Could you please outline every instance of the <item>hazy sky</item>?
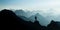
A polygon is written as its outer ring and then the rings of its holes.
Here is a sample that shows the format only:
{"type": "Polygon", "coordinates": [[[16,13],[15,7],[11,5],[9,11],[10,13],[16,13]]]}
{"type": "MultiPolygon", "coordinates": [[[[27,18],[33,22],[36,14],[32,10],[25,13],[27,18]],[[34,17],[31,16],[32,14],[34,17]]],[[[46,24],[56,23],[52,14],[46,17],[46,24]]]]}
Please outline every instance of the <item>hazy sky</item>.
{"type": "Polygon", "coordinates": [[[46,10],[51,8],[56,10],[60,10],[60,0],[0,0],[0,9],[5,9],[3,8],[12,9],[22,9],[35,10],[40,10],[38,9],[46,10]]]}

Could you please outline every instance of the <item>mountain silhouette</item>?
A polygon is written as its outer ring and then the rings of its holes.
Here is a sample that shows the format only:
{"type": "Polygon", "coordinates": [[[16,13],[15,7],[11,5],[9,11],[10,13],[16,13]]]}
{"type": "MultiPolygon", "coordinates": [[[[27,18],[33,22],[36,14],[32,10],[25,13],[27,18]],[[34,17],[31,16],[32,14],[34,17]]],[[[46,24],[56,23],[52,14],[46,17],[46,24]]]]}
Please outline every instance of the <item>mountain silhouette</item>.
{"type": "Polygon", "coordinates": [[[52,20],[50,24],[48,24],[47,29],[50,30],[60,30],[60,22],[56,22],[52,20]]]}
{"type": "Polygon", "coordinates": [[[45,30],[46,27],[44,26],[42,26],[38,23],[40,22],[36,20],[38,20],[36,15],[35,17],[34,28],[35,26],[38,30],[40,29],[41,30],[45,30]],[[37,27],[38,27],[39,28],[37,28],[37,27]]]}
{"type": "Polygon", "coordinates": [[[17,30],[18,26],[20,30],[20,27],[22,28],[22,26],[20,26],[22,22],[21,22],[23,19],[17,17],[15,14],[15,13],[9,10],[5,9],[4,10],[0,11],[0,20],[3,23],[1,25],[4,25],[2,27],[5,27],[3,28],[4,29],[4,28],[8,30],[10,30],[11,29],[14,30],[14,29],[17,30]],[[20,20],[20,21],[19,21],[20,20]],[[21,23],[20,22],[21,22],[21,23]]]}

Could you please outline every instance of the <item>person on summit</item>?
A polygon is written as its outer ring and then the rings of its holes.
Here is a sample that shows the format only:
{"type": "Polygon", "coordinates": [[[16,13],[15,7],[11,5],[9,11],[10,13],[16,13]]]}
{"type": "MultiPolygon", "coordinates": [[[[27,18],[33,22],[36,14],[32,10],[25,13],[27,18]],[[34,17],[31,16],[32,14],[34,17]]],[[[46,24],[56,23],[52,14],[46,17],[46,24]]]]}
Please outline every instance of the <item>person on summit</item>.
{"type": "Polygon", "coordinates": [[[35,16],[35,21],[37,21],[37,16],[35,16]]]}

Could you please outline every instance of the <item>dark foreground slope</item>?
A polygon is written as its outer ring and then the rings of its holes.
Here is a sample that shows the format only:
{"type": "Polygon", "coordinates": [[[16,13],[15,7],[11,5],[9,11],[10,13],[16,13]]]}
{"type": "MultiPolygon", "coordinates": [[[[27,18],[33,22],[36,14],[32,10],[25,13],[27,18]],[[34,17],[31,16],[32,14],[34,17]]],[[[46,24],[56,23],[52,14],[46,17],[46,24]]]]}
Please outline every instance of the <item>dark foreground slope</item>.
{"type": "Polygon", "coordinates": [[[56,20],[56,22],[52,20],[50,24],[47,26],[47,30],[60,30],[60,22],[57,22],[56,20]]]}
{"type": "Polygon", "coordinates": [[[9,10],[5,9],[1,11],[0,12],[0,23],[1,21],[0,25],[2,29],[7,30],[44,30],[46,28],[42,28],[44,27],[40,25],[38,21],[37,21],[34,23],[26,21],[25,21],[17,16],[16,16],[14,12],[13,12],[9,10]]]}

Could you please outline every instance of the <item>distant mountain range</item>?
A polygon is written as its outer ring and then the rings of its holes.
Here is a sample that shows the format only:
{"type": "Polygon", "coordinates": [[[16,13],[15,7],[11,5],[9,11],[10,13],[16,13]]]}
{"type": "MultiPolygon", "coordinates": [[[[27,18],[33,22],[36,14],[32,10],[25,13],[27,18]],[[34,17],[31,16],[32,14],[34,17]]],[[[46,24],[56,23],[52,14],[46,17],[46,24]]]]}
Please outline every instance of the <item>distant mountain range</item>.
{"type": "Polygon", "coordinates": [[[22,10],[16,10],[15,13],[17,16],[26,16],[27,15],[26,12],[25,12],[22,10]]]}
{"type": "Polygon", "coordinates": [[[26,21],[30,21],[29,17],[32,16],[32,13],[28,11],[29,12],[26,12],[22,10],[16,10],[15,13],[17,16],[25,20],[26,21]]]}
{"type": "Polygon", "coordinates": [[[47,26],[48,23],[49,25],[49,21],[47,21],[47,19],[38,13],[36,12],[32,12],[28,11],[26,12],[22,10],[16,10],[15,13],[17,16],[27,21],[35,22],[33,21],[35,21],[35,17],[36,15],[38,19],[37,19],[41,25],[46,26],[47,26]],[[45,23],[44,24],[44,22],[45,22],[45,23]]]}
{"type": "Polygon", "coordinates": [[[55,20],[59,19],[58,20],[60,19],[60,18],[56,18],[55,16],[55,18],[52,16],[47,15],[47,17],[45,17],[39,13],[41,11],[31,11],[33,12],[27,11],[25,13],[25,11],[21,9],[22,10],[16,10],[15,13],[17,16],[27,21],[31,21],[34,22],[35,21],[34,17],[37,16],[38,19],[36,20],[38,20],[40,24],[44,26],[45,25],[46,27],[48,23],[49,24],[52,19],[55,20]],[[45,22],[45,23],[44,24],[44,22],[45,22]]]}

